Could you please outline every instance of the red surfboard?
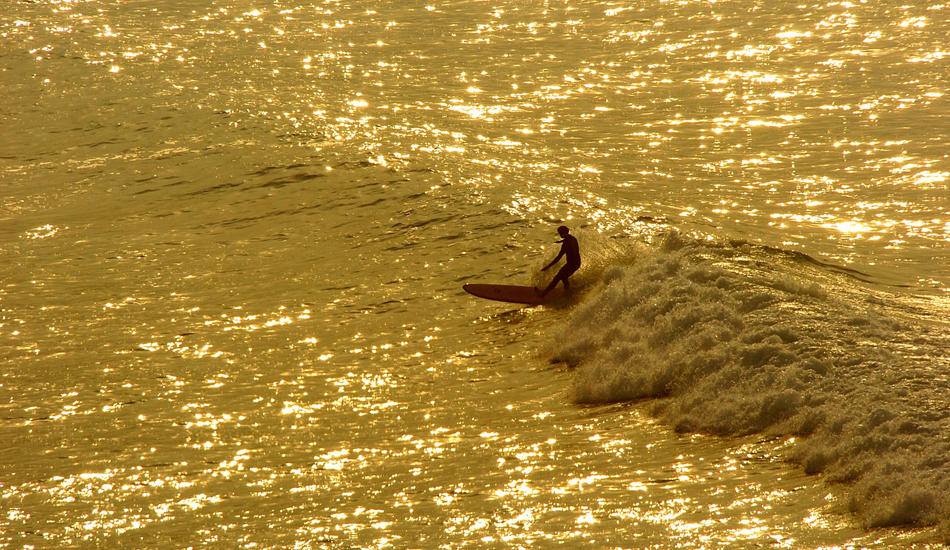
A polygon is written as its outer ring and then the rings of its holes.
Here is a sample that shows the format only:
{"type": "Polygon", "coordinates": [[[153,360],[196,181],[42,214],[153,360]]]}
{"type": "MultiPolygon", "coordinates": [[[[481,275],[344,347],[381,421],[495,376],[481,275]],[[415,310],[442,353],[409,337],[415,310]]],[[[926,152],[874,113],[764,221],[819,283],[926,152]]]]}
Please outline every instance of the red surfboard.
{"type": "Polygon", "coordinates": [[[530,286],[487,284],[465,284],[462,289],[475,296],[491,300],[512,303],[531,305],[538,305],[552,301],[560,297],[564,294],[563,286],[559,284],[542,298],[540,290],[530,286]]]}

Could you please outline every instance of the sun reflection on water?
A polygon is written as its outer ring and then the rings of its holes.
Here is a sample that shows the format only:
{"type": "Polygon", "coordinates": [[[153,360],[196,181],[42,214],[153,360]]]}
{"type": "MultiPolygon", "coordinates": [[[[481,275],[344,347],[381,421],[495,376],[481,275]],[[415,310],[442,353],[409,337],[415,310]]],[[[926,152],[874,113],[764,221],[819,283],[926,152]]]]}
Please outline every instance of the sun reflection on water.
{"type": "MultiPolygon", "coordinates": [[[[719,2],[661,2],[654,6],[474,1],[405,8],[405,11],[340,1],[291,8],[223,5],[177,11],[158,4],[146,7],[80,1],[16,2],[17,18],[0,27],[5,43],[24,46],[7,82],[43,84],[29,91],[30,104],[94,86],[102,108],[213,114],[194,140],[209,155],[249,142],[257,159],[276,134],[312,155],[319,172],[291,182],[318,182],[299,195],[319,194],[325,177],[338,172],[366,186],[337,221],[325,214],[338,196],[317,203],[310,211],[291,210],[322,230],[339,225],[340,251],[375,240],[421,253],[418,267],[393,275],[381,290],[353,285],[332,290],[333,299],[299,306],[213,266],[206,268],[215,282],[201,287],[202,271],[182,266],[182,281],[192,293],[168,293],[160,286],[179,274],[172,263],[157,263],[174,275],[134,269],[90,270],[88,289],[38,270],[28,286],[83,298],[90,306],[77,312],[40,293],[42,310],[5,313],[0,328],[18,357],[0,387],[12,390],[3,427],[15,440],[6,455],[0,492],[6,508],[4,528],[28,541],[88,546],[127,542],[193,541],[195,546],[508,547],[674,545],[681,547],[796,546],[792,533],[801,525],[850,533],[847,522],[827,507],[796,509],[818,490],[801,477],[789,476],[772,454],[773,444],[724,443],[660,433],[640,411],[578,410],[566,404],[549,369],[525,373],[535,359],[476,346],[422,319],[440,314],[405,289],[445,267],[424,256],[418,241],[444,239],[455,244],[471,226],[483,232],[509,229],[453,213],[451,202],[459,197],[505,212],[516,220],[587,221],[596,230],[634,233],[650,225],[692,223],[721,234],[747,234],[767,225],[782,246],[843,260],[935,263],[921,251],[950,242],[950,222],[942,199],[948,180],[942,107],[945,5],[934,3],[883,8],[872,3],[757,4],[764,17],[719,2]],[[419,318],[401,326],[352,321],[384,310],[403,308],[419,318]],[[420,205],[428,191],[451,183],[447,204],[420,205]],[[434,235],[426,207],[459,231],[434,235]],[[400,170],[434,174],[420,192],[400,170]],[[354,214],[376,202],[396,205],[369,218],[354,214]],[[208,131],[219,123],[229,140],[209,147],[208,131]],[[359,160],[332,158],[339,144],[359,152],[359,160]],[[388,181],[393,195],[372,195],[375,179],[388,181]],[[236,306],[233,292],[265,295],[236,306]],[[128,272],[147,274],[133,284],[120,279],[128,272]],[[23,386],[36,392],[22,404],[23,386]]],[[[61,148],[69,174],[89,175],[82,192],[115,171],[125,180],[168,170],[193,150],[177,133],[153,134],[161,116],[93,118],[69,122],[90,142],[61,148]],[[115,144],[116,136],[146,135],[142,143],[115,144]]],[[[86,230],[80,224],[45,217],[15,231],[17,246],[41,252],[86,230]]],[[[246,246],[233,264],[270,269],[271,245],[246,246]]],[[[161,254],[101,255],[97,249],[88,256],[107,263],[158,260],[161,254]]],[[[183,264],[203,263],[192,241],[164,243],[163,253],[186,248],[183,264]]],[[[262,195],[288,190],[288,180],[250,178],[262,195]]],[[[391,256],[374,249],[353,263],[385,263],[391,256]]],[[[243,210],[249,190],[235,186],[236,199],[222,209],[243,210]]],[[[48,117],[78,117],[87,104],[48,117]]],[[[2,289],[5,305],[24,289],[2,289]]],[[[250,283],[269,287],[271,270],[250,283]]],[[[186,241],[172,224],[166,240],[186,241]]],[[[13,180],[28,168],[4,167],[13,180]]]]}

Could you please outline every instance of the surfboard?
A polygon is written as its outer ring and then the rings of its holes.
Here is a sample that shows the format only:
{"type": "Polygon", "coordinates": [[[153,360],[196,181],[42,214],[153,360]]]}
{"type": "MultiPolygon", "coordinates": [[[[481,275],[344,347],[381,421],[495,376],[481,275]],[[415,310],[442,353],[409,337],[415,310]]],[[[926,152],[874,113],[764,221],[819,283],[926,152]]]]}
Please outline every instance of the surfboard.
{"type": "Polygon", "coordinates": [[[532,305],[538,305],[552,301],[560,297],[564,294],[563,286],[559,284],[542,298],[539,291],[530,286],[490,284],[465,284],[462,289],[475,296],[491,300],[513,303],[532,305]]]}

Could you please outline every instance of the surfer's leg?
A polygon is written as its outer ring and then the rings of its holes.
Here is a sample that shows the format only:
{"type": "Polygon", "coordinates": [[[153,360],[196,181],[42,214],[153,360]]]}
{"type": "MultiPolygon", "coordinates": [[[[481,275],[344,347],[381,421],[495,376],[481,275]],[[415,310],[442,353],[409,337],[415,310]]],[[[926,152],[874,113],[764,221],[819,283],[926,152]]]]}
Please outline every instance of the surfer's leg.
{"type": "Polygon", "coordinates": [[[567,267],[569,266],[563,266],[558,272],[545,290],[541,292],[541,297],[543,297],[554,288],[555,288],[558,283],[563,281],[565,287],[565,291],[569,290],[569,285],[568,278],[577,270],[567,267]]]}
{"type": "Polygon", "coordinates": [[[548,288],[545,292],[546,293],[554,288],[559,281],[563,281],[565,293],[566,295],[570,289],[569,277],[577,271],[576,267],[566,265],[561,268],[548,288]]]}
{"type": "Polygon", "coordinates": [[[543,297],[552,289],[555,287],[558,281],[557,275],[546,288],[540,292],[540,296],[543,297]]]}
{"type": "Polygon", "coordinates": [[[554,278],[550,283],[541,293],[541,297],[543,297],[555,287],[563,278],[562,271],[559,271],[554,278]]]}

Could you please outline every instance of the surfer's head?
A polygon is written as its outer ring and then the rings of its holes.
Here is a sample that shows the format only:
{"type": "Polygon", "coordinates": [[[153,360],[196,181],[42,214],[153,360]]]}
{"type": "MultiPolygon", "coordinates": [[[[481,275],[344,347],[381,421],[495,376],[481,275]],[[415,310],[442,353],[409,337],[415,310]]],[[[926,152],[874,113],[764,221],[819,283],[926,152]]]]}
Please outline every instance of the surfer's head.
{"type": "Polygon", "coordinates": [[[559,226],[557,230],[560,236],[563,238],[567,237],[569,234],[569,228],[566,226],[559,226]]]}

